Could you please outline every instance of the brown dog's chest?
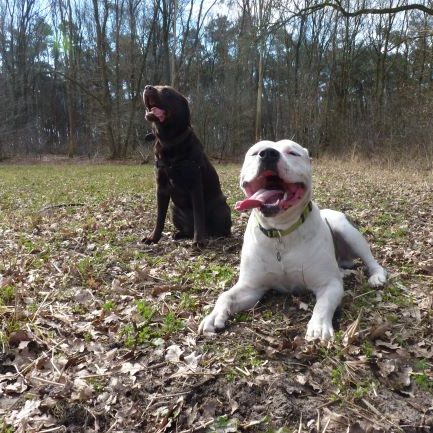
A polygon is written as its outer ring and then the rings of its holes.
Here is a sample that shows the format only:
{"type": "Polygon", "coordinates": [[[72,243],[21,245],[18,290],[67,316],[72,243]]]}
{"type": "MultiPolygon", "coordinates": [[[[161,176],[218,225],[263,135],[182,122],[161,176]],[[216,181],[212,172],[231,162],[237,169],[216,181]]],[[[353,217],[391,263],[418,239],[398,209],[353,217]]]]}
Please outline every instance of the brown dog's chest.
{"type": "Polygon", "coordinates": [[[199,164],[195,161],[191,160],[177,160],[157,159],[155,163],[157,171],[157,183],[169,189],[171,195],[178,193],[181,194],[188,194],[198,183],[202,181],[202,176],[199,164]]]}

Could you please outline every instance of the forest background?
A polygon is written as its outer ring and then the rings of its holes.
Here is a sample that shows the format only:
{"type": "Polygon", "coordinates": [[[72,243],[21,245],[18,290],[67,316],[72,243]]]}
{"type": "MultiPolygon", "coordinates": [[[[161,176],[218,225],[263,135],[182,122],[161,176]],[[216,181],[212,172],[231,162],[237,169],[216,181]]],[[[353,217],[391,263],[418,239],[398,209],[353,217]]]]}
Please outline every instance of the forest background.
{"type": "Polygon", "coordinates": [[[433,1],[383,0],[327,1],[301,0],[78,0],[2,0],[0,4],[0,159],[18,155],[62,154],[121,158],[151,152],[144,139],[150,125],[145,122],[141,94],[145,84],[171,84],[185,94],[190,101],[194,127],[210,155],[223,159],[239,157],[251,143],[261,138],[271,139],[292,138],[310,149],[314,155],[329,154],[371,158],[374,153],[391,160],[421,160],[431,167],[433,158],[433,1]]]}

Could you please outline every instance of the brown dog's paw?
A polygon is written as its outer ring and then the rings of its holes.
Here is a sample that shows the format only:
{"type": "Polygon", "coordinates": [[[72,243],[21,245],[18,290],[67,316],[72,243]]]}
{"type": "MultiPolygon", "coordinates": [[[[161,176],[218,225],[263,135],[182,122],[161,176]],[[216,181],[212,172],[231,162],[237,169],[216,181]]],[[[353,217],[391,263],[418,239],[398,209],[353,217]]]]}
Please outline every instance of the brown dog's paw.
{"type": "Polygon", "coordinates": [[[194,239],[192,243],[193,250],[194,249],[201,249],[205,247],[208,243],[209,242],[205,239],[201,239],[197,240],[194,239]]]}
{"type": "Polygon", "coordinates": [[[160,239],[161,238],[153,235],[148,235],[150,236],[146,236],[140,241],[143,243],[147,245],[158,243],[160,239]]]}
{"type": "Polygon", "coordinates": [[[180,231],[176,231],[173,235],[172,237],[174,240],[178,240],[190,238],[192,236],[189,236],[185,233],[180,231]]]}

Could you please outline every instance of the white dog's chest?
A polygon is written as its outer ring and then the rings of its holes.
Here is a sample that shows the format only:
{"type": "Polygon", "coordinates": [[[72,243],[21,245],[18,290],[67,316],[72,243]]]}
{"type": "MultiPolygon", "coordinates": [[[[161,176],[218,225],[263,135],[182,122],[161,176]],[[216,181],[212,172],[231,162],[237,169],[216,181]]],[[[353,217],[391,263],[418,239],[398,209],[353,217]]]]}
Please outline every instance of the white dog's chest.
{"type": "Polygon", "coordinates": [[[249,275],[255,279],[256,283],[261,284],[269,288],[288,291],[305,286],[304,276],[305,270],[305,266],[301,263],[292,262],[287,256],[291,255],[283,251],[281,252],[277,249],[265,257],[261,256],[254,270],[250,270],[249,275]]]}
{"type": "Polygon", "coordinates": [[[247,230],[241,260],[241,279],[254,280],[254,284],[269,288],[286,291],[301,288],[312,288],[322,285],[323,281],[339,274],[332,245],[319,235],[316,230],[306,227],[304,234],[302,229],[286,237],[280,238],[265,238],[256,224],[253,220],[247,230]]]}

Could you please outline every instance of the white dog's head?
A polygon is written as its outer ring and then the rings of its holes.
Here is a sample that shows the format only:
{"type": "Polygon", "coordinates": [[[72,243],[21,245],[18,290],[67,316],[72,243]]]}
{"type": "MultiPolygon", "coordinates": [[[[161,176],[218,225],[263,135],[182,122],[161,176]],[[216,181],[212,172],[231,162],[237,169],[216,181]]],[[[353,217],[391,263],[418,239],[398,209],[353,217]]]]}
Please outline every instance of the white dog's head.
{"type": "Polygon", "coordinates": [[[292,211],[298,208],[302,210],[311,199],[311,164],[308,150],[290,140],[282,140],[277,142],[267,141],[261,141],[252,146],[246,154],[240,177],[240,185],[247,197],[243,200],[236,203],[236,209],[241,211],[258,208],[265,217],[275,216],[281,213],[292,211]]]}

